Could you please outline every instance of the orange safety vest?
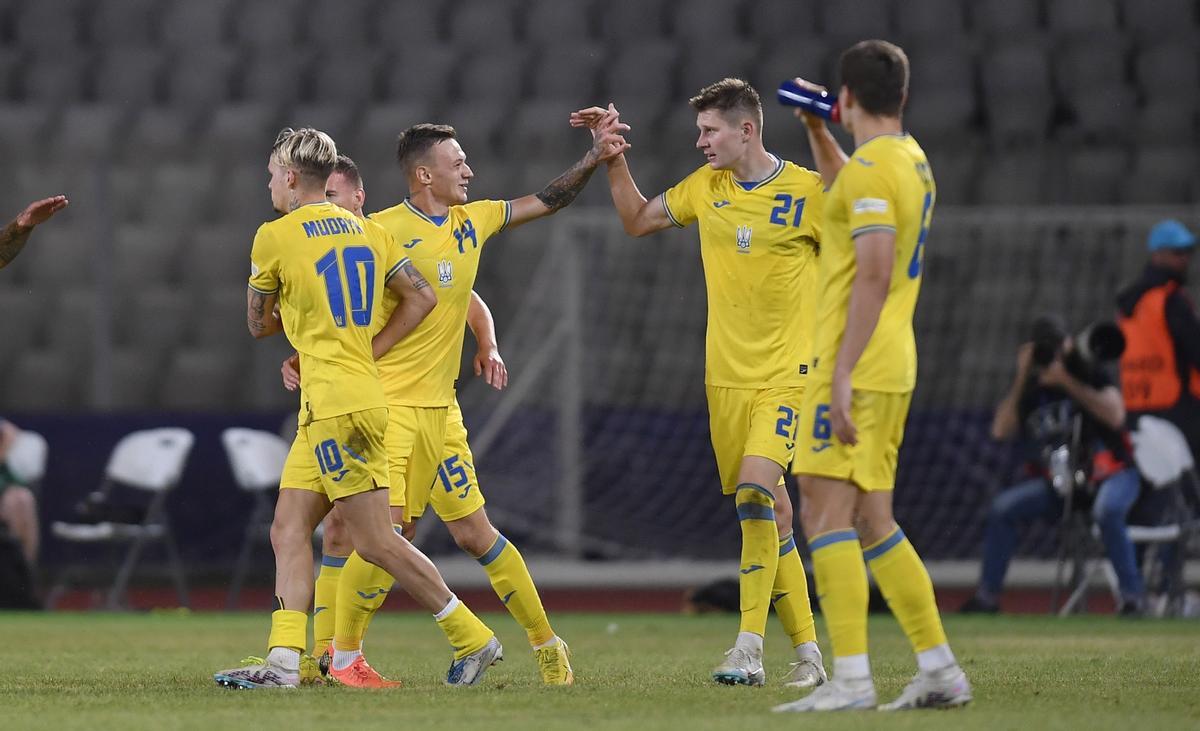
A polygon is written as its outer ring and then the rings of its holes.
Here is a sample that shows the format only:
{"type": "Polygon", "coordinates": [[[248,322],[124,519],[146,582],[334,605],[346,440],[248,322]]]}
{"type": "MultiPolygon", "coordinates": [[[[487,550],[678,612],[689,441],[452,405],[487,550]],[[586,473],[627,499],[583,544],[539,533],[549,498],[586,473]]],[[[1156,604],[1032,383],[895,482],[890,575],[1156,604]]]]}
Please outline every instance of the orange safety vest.
{"type": "MultiPolygon", "coordinates": [[[[1120,372],[1125,408],[1131,412],[1160,411],[1174,407],[1182,394],[1182,384],[1176,358],[1175,347],[1167,324],[1165,308],[1167,298],[1178,289],[1178,283],[1172,281],[1146,291],[1136,304],[1131,316],[1118,317],[1118,325],[1125,338],[1126,346],[1120,360],[1120,372]]],[[[1188,389],[1193,396],[1200,398],[1200,372],[1191,367],[1188,389]]]]}

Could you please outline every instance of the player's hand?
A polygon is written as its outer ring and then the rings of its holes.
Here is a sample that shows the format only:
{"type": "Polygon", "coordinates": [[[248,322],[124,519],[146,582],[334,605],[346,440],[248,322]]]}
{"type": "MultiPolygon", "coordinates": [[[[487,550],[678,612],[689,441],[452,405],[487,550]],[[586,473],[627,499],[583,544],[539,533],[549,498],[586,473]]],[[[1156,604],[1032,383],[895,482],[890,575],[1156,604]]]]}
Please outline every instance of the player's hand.
{"type": "Polygon", "coordinates": [[[489,348],[480,348],[474,358],[474,372],[477,377],[482,376],[487,384],[498,390],[504,389],[508,383],[508,375],[506,366],[497,348],[491,347],[489,348]]]}
{"type": "Polygon", "coordinates": [[[844,443],[852,446],[857,444],[857,430],[851,418],[852,390],[850,374],[841,374],[835,371],[832,382],[832,388],[829,417],[833,433],[844,443]]]}
{"type": "MultiPolygon", "coordinates": [[[[819,129],[826,126],[826,120],[801,108],[797,107],[793,111],[794,116],[801,119],[808,128],[812,129],[819,129]]],[[[813,83],[799,77],[795,77],[793,81],[802,88],[815,92],[828,92],[827,88],[821,85],[813,83]]]]}
{"type": "Polygon", "coordinates": [[[282,362],[281,367],[281,373],[285,389],[289,391],[295,391],[300,385],[300,366],[298,353],[294,353],[282,362]]]}
{"type": "Polygon", "coordinates": [[[31,203],[14,219],[17,226],[28,229],[43,223],[56,213],[66,207],[69,202],[65,195],[58,195],[31,203]]]}
{"type": "Polygon", "coordinates": [[[570,125],[573,127],[585,127],[591,129],[595,129],[601,121],[611,110],[615,111],[615,106],[610,103],[608,109],[599,106],[595,106],[580,110],[571,113],[570,118],[570,125]]]}
{"type": "Polygon", "coordinates": [[[591,154],[597,163],[612,160],[628,150],[630,146],[622,134],[630,130],[630,126],[620,121],[619,113],[611,102],[609,107],[593,126],[589,126],[593,139],[591,154]]]}

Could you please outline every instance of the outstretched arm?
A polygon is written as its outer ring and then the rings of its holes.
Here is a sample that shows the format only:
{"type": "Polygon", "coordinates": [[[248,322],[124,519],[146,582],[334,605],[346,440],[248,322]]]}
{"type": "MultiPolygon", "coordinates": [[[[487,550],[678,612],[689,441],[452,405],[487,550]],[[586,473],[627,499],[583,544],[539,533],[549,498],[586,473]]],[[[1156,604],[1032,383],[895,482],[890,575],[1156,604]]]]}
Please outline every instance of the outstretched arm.
{"type": "Polygon", "coordinates": [[[593,133],[593,146],[581,159],[552,181],[540,192],[511,201],[511,215],[509,228],[552,214],[572,203],[588,181],[598,165],[623,153],[629,146],[621,135],[629,127],[620,122],[615,110],[599,122],[593,133]]]}
{"type": "MultiPolygon", "coordinates": [[[[608,181],[615,208],[627,234],[640,237],[672,226],[660,195],[649,201],[642,194],[632,176],[624,153],[612,158],[608,164],[608,181]]],[[[593,134],[598,134],[598,128],[609,115],[618,113],[614,105],[610,104],[607,110],[599,107],[593,107],[572,113],[570,122],[573,127],[586,126],[593,129],[593,134]]]]}
{"type": "Polygon", "coordinates": [[[399,270],[386,281],[385,286],[399,298],[399,302],[382,329],[373,337],[372,346],[374,359],[379,359],[420,324],[433,310],[437,303],[437,297],[433,290],[411,261],[406,259],[399,270]]]}
{"type": "Polygon", "coordinates": [[[484,377],[485,382],[498,390],[502,390],[507,385],[508,377],[505,364],[499,353],[494,319],[486,303],[476,292],[472,291],[467,317],[467,322],[477,342],[477,352],[473,362],[475,375],[484,377]]]}
{"type": "Polygon", "coordinates": [[[11,222],[0,232],[0,269],[4,268],[18,256],[27,242],[34,227],[44,222],[57,212],[69,205],[66,196],[59,195],[31,203],[11,222]]]}

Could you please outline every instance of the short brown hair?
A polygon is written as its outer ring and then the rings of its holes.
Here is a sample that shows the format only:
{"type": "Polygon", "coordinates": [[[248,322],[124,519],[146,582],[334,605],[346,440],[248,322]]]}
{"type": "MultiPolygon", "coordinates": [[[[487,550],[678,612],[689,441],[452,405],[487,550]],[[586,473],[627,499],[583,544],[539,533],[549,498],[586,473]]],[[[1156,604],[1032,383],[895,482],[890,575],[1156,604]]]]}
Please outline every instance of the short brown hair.
{"type": "Polygon", "coordinates": [[[698,112],[715,109],[726,115],[731,112],[741,112],[751,116],[760,130],[762,125],[762,104],[758,92],[747,81],[736,78],[725,78],[702,89],[694,96],[689,99],[689,104],[698,112]]]}
{"type": "Polygon", "coordinates": [[[906,54],[899,46],[883,40],[868,40],[859,42],[843,52],[840,58],[840,72],[841,84],[846,86],[866,112],[873,115],[888,117],[900,117],[906,98],[909,79],[909,64],[906,54]]]}
{"type": "Polygon", "coordinates": [[[348,156],[340,153],[333,169],[333,173],[341,174],[351,183],[357,188],[363,188],[363,179],[357,165],[353,159],[348,156]]]}
{"type": "Polygon", "coordinates": [[[312,128],[293,129],[288,127],[280,130],[272,149],[272,156],[283,167],[295,170],[300,176],[308,178],[309,182],[323,185],[335,166],[338,154],[335,142],[328,134],[312,128]]]}
{"type": "Polygon", "coordinates": [[[442,141],[456,138],[456,131],[452,126],[439,124],[421,123],[410,127],[402,132],[397,138],[397,163],[404,169],[406,174],[411,174],[413,168],[422,161],[427,152],[436,144],[442,141]]]}

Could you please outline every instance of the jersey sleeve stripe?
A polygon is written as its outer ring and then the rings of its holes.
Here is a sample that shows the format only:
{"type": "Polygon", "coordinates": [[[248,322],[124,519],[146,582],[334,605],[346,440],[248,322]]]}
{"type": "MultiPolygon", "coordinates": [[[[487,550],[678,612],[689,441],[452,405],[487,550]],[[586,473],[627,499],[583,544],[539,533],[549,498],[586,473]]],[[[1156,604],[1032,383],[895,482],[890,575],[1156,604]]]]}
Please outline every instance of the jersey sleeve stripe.
{"type": "Polygon", "coordinates": [[[683,224],[679,222],[670,209],[668,204],[666,195],[660,196],[663,208],[668,218],[673,225],[679,228],[684,228],[683,224]]]}
{"type": "Polygon", "coordinates": [[[388,281],[406,265],[412,262],[408,256],[404,257],[391,268],[387,272],[384,277],[384,283],[388,281]]]}
{"type": "Polygon", "coordinates": [[[249,283],[248,288],[260,294],[267,295],[272,295],[278,293],[279,289],[278,287],[272,290],[266,290],[256,287],[249,283]]]}
{"type": "Polygon", "coordinates": [[[879,224],[874,224],[861,227],[851,230],[851,237],[854,238],[867,233],[882,231],[895,233],[896,229],[894,226],[879,224]]]}
{"type": "Polygon", "coordinates": [[[498,233],[504,231],[510,223],[512,214],[512,205],[511,201],[506,200],[503,201],[504,209],[504,216],[503,221],[497,232],[498,233]]]}

